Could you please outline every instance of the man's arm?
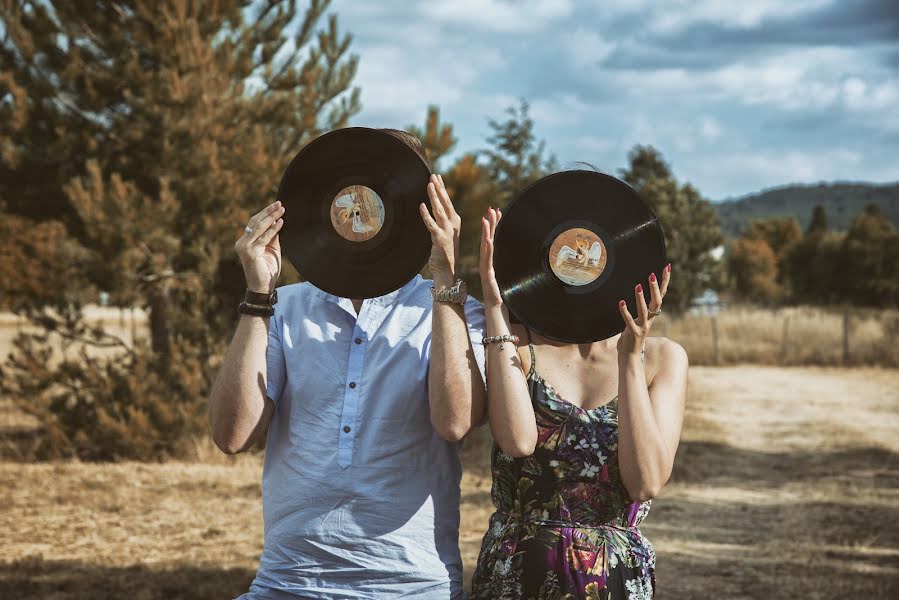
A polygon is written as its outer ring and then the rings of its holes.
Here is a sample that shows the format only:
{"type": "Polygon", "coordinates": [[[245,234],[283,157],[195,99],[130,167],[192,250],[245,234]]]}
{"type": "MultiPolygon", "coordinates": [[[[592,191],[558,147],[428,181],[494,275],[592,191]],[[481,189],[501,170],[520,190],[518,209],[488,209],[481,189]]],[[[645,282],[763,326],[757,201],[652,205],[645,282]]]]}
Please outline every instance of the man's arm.
{"type": "MultiPolygon", "coordinates": [[[[460,441],[471,428],[482,421],[485,408],[485,388],[470,340],[464,306],[446,302],[434,302],[432,314],[432,337],[428,378],[430,417],[431,423],[440,436],[449,441],[460,441]]],[[[459,235],[461,220],[454,208],[440,176],[432,175],[428,188],[433,218],[423,203],[420,207],[421,216],[432,237],[432,249],[429,263],[435,288],[451,287],[455,282],[459,235]]]]}
{"type": "MultiPolygon", "coordinates": [[[[460,441],[471,429],[482,422],[485,412],[485,388],[471,342],[463,305],[444,302],[434,302],[432,317],[432,339],[429,371],[428,375],[430,416],[432,424],[441,437],[449,441],[460,441]]],[[[435,277],[434,284],[436,288],[452,286],[453,281],[447,283],[435,277]]]]}
{"type": "Polygon", "coordinates": [[[231,454],[242,452],[252,447],[267,427],[274,409],[274,403],[266,397],[267,375],[266,353],[268,344],[269,317],[242,315],[235,333],[211,391],[209,402],[209,418],[214,442],[224,453],[231,454]]]}
{"type": "MultiPolygon", "coordinates": [[[[241,315],[237,329],[212,388],[209,400],[209,419],[214,442],[225,453],[231,454],[248,450],[267,427],[275,406],[266,396],[268,371],[267,360],[267,349],[269,345],[269,317],[241,315]]],[[[255,215],[248,224],[245,233],[234,245],[241,260],[249,289],[261,293],[270,293],[280,273],[281,257],[278,232],[283,224],[284,207],[278,201],[255,215]]]]}

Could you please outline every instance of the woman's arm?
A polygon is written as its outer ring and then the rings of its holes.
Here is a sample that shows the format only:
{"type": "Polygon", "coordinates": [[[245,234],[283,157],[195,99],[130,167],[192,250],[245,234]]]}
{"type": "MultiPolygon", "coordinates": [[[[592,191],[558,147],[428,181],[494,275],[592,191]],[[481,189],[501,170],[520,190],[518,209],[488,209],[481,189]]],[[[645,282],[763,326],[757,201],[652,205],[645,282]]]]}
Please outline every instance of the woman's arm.
{"type": "MultiPolygon", "coordinates": [[[[497,443],[505,453],[515,457],[529,456],[533,453],[537,442],[536,420],[520,358],[515,344],[510,342],[488,344],[486,353],[487,373],[487,410],[492,433],[497,443]]],[[[486,326],[485,336],[511,335],[508,314],[503,305],[493,269],[493,243],[496,226],[501,216],[501,212],[490,208],[487,217],[482,220],[482,242],[480,252],[480,270],[484,295],[486,326]]]]}
{"type": "MultiPolygon", "coordinates": [[[[670,477],[682,427],[687,385],[688,360],[684,349],[670,340],[662,340],[651,356],[657,368],[651,383],[647,388],[642,352],[653,318],[645,301],[640,285],[635,291],[637,299],[638,317],[635,321],[622,302],[621,310],[626,326],[618,343],[619,381],[619,426],[618,459],[622,481],[632,500],[645,501],[657,495],[670,477]]],[[[650,278],[652,312],[659,309],[670,278],[670,265],[664,271],[661,289],[654,275],[650,278]]]]}

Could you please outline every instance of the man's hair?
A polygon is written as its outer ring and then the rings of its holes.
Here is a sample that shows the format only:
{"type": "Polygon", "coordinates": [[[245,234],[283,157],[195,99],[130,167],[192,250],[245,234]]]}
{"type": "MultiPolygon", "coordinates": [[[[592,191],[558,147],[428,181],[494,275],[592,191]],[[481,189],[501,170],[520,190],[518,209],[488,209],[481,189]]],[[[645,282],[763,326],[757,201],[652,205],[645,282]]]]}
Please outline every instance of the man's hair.
{"type": "Polygon", "coordinates": [[[425,163],[430,169],[430,161],[428,158],[426,150],[420,139],[414,135],[406,131],[389,128],[381,128],[380,130],[395,137],[413,150],[420,156],[425,163]]]}

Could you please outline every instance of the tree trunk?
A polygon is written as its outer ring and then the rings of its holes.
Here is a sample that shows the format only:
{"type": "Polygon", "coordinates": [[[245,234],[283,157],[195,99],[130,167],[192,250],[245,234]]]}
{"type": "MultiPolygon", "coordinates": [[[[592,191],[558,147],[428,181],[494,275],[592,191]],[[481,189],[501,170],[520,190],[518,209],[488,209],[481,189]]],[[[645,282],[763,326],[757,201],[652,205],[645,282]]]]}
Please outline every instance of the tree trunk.
{"type": "Polygon", "coordinates": [[[163,285],[155,286],[151,294],[149,306],[150,310],[149,319],[150,323],[151,346],[154,353],[165,355],[169,355],[169,336],[167,312],[169,297],[167,286],[163,285]]]}

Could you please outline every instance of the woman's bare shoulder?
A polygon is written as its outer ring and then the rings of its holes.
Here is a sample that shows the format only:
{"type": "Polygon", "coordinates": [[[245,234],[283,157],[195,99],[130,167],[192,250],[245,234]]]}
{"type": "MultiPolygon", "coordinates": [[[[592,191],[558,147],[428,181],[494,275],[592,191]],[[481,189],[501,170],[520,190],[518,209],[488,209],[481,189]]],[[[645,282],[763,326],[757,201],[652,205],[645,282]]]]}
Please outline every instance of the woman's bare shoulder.
{"type": "Polygon", "coordinates": [[[659,337],[651,337],[647,339],[646,347],[647,359],[650,364],[654,365],[655,373],[663,369],[667,370],[671,369],[675,370],[686,369],[689,364],[688,356],[685,349],[678,343],[666,337],[657,336],[659,337]]]}

